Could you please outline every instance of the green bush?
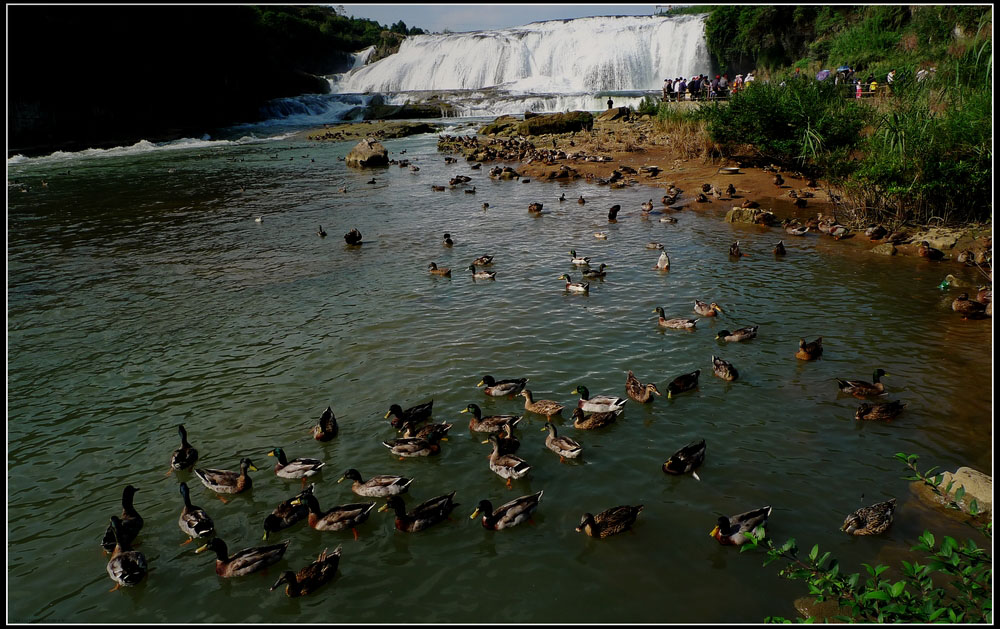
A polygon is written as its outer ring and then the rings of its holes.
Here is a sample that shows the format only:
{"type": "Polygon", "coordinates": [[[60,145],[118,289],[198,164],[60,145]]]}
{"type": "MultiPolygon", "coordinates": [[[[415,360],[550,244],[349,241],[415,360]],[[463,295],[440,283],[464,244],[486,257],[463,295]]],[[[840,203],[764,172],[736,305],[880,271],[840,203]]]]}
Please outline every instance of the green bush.
{"type": "Polygon", "coordinates": [[[660,109],[661,104],[660,100],[652,96],[646,95],[638,106],[636,110],[639,115],[657,115],[660,109]]]}
{"type": "MultiPolygon", "coordinates": [[[[779,559],[786,562],[779,574],[787,579],[804,581],[817,602],[830,600],[849,613],[834,618],[843,622],[903,622],[912,623],[949,622],[992,623],[992,557],[969,538],[962,544],[946,535],[938,546],[934,534],[925,530],[912,550],[924,553],[925,563],[901,561],[901,579],[895,582],[883,576],[889,566],[863,564],[867,576],[863,581],[861,573],[841,574],[839,562],[827,552],[821,555],[818,545],[813,546],[807,557],[801,558],[794,538],[777,547],[760,528],[750,535],[751,541],[741,547],[741,552],[762,548],[766,551],[765,566],[779,559]],[[935,581],[936,575],[944,575],[949,587],[940,587],[935,581]]],[[[906,479],[923,481],[941,496],[947,497],[952,485],[940,491],[941,477],[930,478],[931,469],[921,474],[916,467],[917,456],[900,453],[895,455],[913,474],[906,479]]],[[[976,528],[988,538],[992,540],[992,524],[976,528]]],[[[790,622],[782,617],[767,617],[768,622],[790,622]]],[[[960,508],[949,497],[950,508],[960,508]]],[[[972,511],[975,516],[976,506],[972,500],[972,511]]]]}
{"type": "Polygon", "coordinates": [[[698,113],[709,121],[709,131],[713,140],[725,147],[751,143],[763,157],[778,163],[821,166],[829,154],[840,149],[851,149],[859,143],[864,120],[859,105],[852,100],[843,98],[831,81],[793,80],[782,86],[756,81],[733,96],[727,105],[717,104],[701,108],[698,113]]]}

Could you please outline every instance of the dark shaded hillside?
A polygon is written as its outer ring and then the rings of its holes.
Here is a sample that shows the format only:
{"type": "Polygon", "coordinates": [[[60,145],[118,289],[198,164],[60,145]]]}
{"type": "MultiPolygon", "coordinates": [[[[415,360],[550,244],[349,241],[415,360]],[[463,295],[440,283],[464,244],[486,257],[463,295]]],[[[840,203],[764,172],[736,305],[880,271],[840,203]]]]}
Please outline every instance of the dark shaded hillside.
{"type": "Polygon", "coordinates": [[[10,6],[8,14],[8,153],[35,154],[59,149],[70,150],[199,135],[217,126],[258,120],[260,105],[272,98],[327,91],[327,82],[315,75],[345,70],[352,50],[381,43],[383,27],[373,21],[348,19],[325,7],[261,7],[216,5],[210,6],[10,6]]]}

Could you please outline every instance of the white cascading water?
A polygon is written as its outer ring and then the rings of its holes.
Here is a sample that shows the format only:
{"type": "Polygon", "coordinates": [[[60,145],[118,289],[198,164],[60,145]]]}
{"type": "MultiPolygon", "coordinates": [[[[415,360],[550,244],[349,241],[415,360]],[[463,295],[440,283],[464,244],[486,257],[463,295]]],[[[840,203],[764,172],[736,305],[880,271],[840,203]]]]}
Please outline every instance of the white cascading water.
{"type": "Polygon", "coordinates": [[[449,109],[442,107],[442,116],[463,117],[578,110],[604,110],[609,94],[619,106],[637,107],[646,93],[658,93],[664,79],[710,72],[711,64],[704,33],[705,14],[673,17],[643,16],[596,17],[540,22],[509,29],[437,35],[419,35],[406,38],[397,53],[369,64],[373,46],[355,53],[352,70],[328,77],[332,93],[280,99],[269,104],[265,112],[271,126],[332,122],[361,116],[360,108],[379,93],[386,104],[422,103],[431,99],[451,105],[449,109]]]}
{"type": "Polygon", "coordinates": [[[659,89],[664,79],[710,71],[710,60],[704,36],[704,15],[673,17],[638,16],[581,18],[570,20],[541,22],[515,28],[454,34],[410,36],[402,44],[399,52],[377,62],[349,72],[334,83],[338,92],[377,92],[386,93],[433,90],[472,90],[493,87],[511,92],[558,94],[659,89]]]}

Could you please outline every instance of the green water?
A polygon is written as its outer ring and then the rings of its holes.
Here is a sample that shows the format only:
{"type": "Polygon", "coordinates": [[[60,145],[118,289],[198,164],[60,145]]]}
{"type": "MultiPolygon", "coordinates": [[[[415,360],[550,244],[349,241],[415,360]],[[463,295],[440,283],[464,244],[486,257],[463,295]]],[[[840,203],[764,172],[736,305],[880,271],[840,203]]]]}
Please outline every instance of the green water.
{"type": "Polygon", "coordinates": [[[8,185],[8,620],[16,622],[758,622],[768,615],[795,616],[791,601],[806,588],[783,580],[756,555],[721,546],[707,535],[718,517],[771,504],[770,535],[831,551],[849,572],[869,563],[903,558],[925,528],[962,537],[970,531],[913,502],[894,452],[919,453],[922,467],[967,465],[992,474],[991,321],[961,321],[937,286],[948,272],[976,281],[966,270],[916,259],[886,259],[815,237],[788,240],[785,260],[769,253],[782,233],[725,224],[716,211],[680,213],[675,226],[639,218],[649,188],[614,190],[590,185],[495,182],[463,162],[446,167],[431,135],[385,143],[421,168],[364,172],[349,171],[339,159],[350,147],[285,141],[8,163],[8,177],[31,190],[8,185]],[[184,479],[232,551],[260,544],[263,518],[300,485],[274,476],[267,453],[273,446],[328,462],[315,491],[322,507],[360,501],[339,478],[345,469],[413,477],[408,506],[457,489],[453,518],[416,535],[396,531],[389,513],[373,513],[355,542],[350,532],[320,533],[301,523],[270,538],[293,541],[283,560],[264,574],[229,580],[216,577],[211,553],[197,554],[176,525],[182,502],[176,486],[184,479]],[[544,447],[543,419],[529,414],[517,430],[531,474],[508,490],[487,465],[488,449],[459,412],[473,401],[488,413],[520,413],[523,400],[487,398],[476,386],[482,376],[527,377],[535,397],[575,404],[575,385],[623,397],[627,370],[664,390],[675,376],[701,368],[699,390],[642,406],[630,400],[621,421],[602,431],[576,431],[566,419],[556,424],[585,447],[581,459],[564,463],[544,447]],[[146,521],[137,541],[152,570],[141,585],[112,593],[99,543],[126,484],[138,486],[135,505],[146,521]],[[432,399],[435,419],[456,424],[440,456],[399,461],[380,442],[396,436],[383,416],[393,402],[408,407],[432,399]],[[189,472],[165,476],[180,422],[186,426],[202,467],[235,469],[246,455],[258,466],[252,491],[223,504],[189,472]],[[906,401],[907,409],[890,424],[854,421],[858,400],[838,394],[834,377],[869,379],[876,366],[886,369],[889,398],[906,401]],[[268,589],[282,569],[298,569],[340,543],[345,547],[337,579],[310,597],[292,600],[268,589]],[[542,489],[545,494],[532,524],[493,533],[468,518],[481,498],[500,503],[542,489]],[[864,493],[866,504],[894,496],[900,501],[892,529],[877,538],[851,538],[838,529],[864,493]],[[644,503],[634,532],[597,541],[574,531],[583,513],[644,503]],[[700,480],[664,475],[659,467],[674,450],[700,437],[708,442],[700,480]],[[585,297],[564,292],[570,248],[609,267],[585,297]],[[700,320],[696,331],[658,330],[654,308],[663,306],[668,317],[691,316],[695,298],[720,303],[726,316],[700,320]],[[329,404],[340,422],[340,436],[324,445],[308,433],[329,404]],[[473,282],[465,267],[483,253],[495,255],[496,282],[473,282]],[[759,324],[758,339],[728,346],[714,339],[719,330],[759,324]],[[800,337],[824,337],[823,359],[807,363],[794,359],[800,337]],[[456,174],[472,175],[478,194],[430,189],[456,174]],[[741,377],[729,384],[711,375],[713,353],[734,363],[741,377]],[[667,274],[652,269],[659,253],[643,246],[652,239],[665,244],[673,265],[667,274]],[[347,248],[341,236],[355,226],[365,236],[362,248],[347,248]],[[734,263],[726,252],[736,238],[750,256],[734,263]],[[429,276],[430,261],[453,269],[452,279],[429,276]],[[604,219],[613,202],[624,207],[615,226],[604,219]],[[533,200],[546,206],[541,217],[526,212],[533,200]],[[440,246],[445,231],[457,242],[450,250],[440,246]]]}

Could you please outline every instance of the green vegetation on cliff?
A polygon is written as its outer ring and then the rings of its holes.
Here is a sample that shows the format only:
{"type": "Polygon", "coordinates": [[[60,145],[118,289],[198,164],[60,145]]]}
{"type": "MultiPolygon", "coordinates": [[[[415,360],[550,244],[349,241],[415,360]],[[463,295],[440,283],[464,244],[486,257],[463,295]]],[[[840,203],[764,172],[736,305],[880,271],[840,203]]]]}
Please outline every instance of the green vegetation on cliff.
{"type": "Polygon", "coordinates": [[[389,30],[372,20],[348,18],[324,6],[158,5],[95,6],[71,5],[10,5],[8,12],[8,145],[11,150],[30,154],[162,139],[201,134],[216,127],[259,120],[261,105],[270,99],[327,91],[328,83],[317,75],[348,70],[354,51],[373,45],[384,52],[397,48],[404,35],[419,32],[399,22],[389,30]]]}
{"type": "MultiPolygon", "coordinates": [[[[838,218],[858,226],[877,221],[896,226],[905,222],[988,222],[992,220],[992,11],[990,6],[769,6],[712,7],[705,28],[710,50],[719,65],[756,70],[758,79],[725,103],[712,103],[683,116],[691,127],[708,122],[706,132],[724,155],[759,158],[828,179],[844,196],[838,218]],[[820,69],[834,70],[848,64],[862,80],[871,74],[882,90],[876,98],[855,99],[831,78],[821,82],[813,78],[820,69]],[[885,90],[888,71],[896,70],[892,91],[885,90]]],[[[659,112],[662,123],[679,116],[667,105],[659,112]]]]}

